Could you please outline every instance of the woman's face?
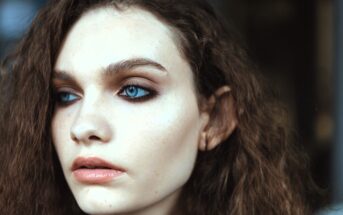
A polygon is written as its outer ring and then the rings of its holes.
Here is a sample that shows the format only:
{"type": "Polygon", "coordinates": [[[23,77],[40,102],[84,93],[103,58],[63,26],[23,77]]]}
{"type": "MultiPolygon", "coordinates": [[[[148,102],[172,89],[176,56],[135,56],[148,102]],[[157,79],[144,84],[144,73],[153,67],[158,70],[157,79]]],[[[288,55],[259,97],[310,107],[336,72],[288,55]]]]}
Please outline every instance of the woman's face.
{"type": "Polygon", "coordinates": [[[81,209],[90,214],[135,212],[145,214],[165,214],[174,204],[183,186],[190,176],[196,159],[200,134],[207,122],[206,114],[199,111],[190,66],[180,53],[175,41],[175,36],[171,29],[145,10],[131,8],[120,12],[112,8],[99,8],[88,12],[76,23],[68,34],[60,52],[55,67],[53,81],[56,94],[56,103],[52,126],[53,141],[67,182],[81,209]]]}

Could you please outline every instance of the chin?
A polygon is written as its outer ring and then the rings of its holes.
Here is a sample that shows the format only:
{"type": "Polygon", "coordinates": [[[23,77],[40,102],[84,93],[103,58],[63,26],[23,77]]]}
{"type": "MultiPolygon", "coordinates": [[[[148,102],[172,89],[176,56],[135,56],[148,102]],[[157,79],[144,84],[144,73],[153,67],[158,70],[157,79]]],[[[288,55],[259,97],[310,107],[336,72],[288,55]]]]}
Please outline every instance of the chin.
{"type": "Polygon", "coordinates": [[[137,210],[138,202],[132,199],[130,201],[130,196],[126,196],[122,193],[108,190],[108,188],[97,186],[91,186],[85,188],[76,195],[75,196],[77,202],[82,211],[88,214],[118,214],[137,210]],[[135,202],[135,204],[132,203],[135,202]]]}

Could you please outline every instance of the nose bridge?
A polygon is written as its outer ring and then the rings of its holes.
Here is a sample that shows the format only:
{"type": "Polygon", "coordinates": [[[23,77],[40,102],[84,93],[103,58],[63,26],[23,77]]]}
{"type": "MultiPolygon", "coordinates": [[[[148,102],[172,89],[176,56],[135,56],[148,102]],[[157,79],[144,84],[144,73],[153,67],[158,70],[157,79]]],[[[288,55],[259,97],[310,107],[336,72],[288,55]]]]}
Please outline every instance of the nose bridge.
{"type": "Polygon", "coordinates": [[[70,133],[72,140],[78,143],[102,142],[104,143],[109,142],[112,137],[112,133],[111,126],[108,121],[105,115],[104,109],[100,107],[104,105],[100,95],[96,93],[93,93],[88,96],[86,94],[82,99],[81,104],[78,111],[71,128],[70,133]]]}

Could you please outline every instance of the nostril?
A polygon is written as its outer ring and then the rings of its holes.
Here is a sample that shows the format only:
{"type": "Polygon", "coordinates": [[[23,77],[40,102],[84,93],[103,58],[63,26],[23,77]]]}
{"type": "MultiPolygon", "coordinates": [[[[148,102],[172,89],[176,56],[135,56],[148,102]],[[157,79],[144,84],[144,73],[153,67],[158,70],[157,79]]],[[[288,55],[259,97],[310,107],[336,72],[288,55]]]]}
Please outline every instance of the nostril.
{"type": "Polygon", "coordinates": [[[98,136],[92,135],[89,137],[89,140],[101,140],[98,136]]]}
{"type": "Polygon", "coordinates": [[[101,138],[96,135],[92,135],[88,136],[89,137],[84,139],[81,137],[78,138],[76,135],[71,135],[72,140],[76,142],[82,142],[82,141],[86,143],[86,142],[91,141],[101,141],[101,138]]]}
{"type": "Polygon", "coordinates": [[[77,135],[71,134],[71,139],[76,142],[77,141],[78,141],[77,137],[75,136],[77,135]]]}
{"type": "Polygon", "coordinates": [[[82,143],[87,144],[99,142],[104,142],[104,143],[109,141],[111,137],[111,130],[108,125],[106,121],[102,122],[102,121],[98,122],[98,121],[82,119],[82,121],[77,121],[77,122],[70,130],[70,138],[76,143],[82,143]]]}

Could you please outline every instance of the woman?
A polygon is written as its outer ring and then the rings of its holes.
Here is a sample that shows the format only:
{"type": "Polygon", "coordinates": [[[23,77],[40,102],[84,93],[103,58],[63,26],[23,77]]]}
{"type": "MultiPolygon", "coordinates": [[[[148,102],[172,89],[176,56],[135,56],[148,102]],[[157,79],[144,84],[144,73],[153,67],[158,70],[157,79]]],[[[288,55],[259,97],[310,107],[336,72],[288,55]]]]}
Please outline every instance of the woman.
{"type": "Polygon", "coordinates": [[[306,173],[306,166],[301,152],[288,141],[284,126],[274,118],[279,113],[275,105],[270,102],[255,76],[256,72],[230,30],[226,31],[208,4],[200,0],[100,0],[96,1],[54,0],[40,12],[29,31],[14,54],[4,62],[1,79],[1,153],[2,163],[0,209],[4,214],[179,214],[213,215],[228,214],[232,215],[251,214],[311,214],[310,202],[306,199],[313,193],[312,184],[306,173]]]}

